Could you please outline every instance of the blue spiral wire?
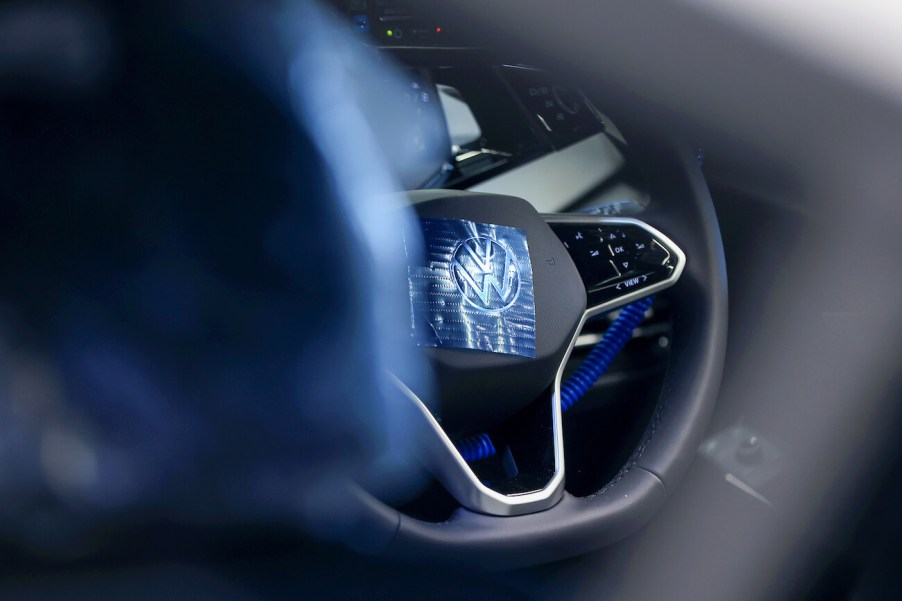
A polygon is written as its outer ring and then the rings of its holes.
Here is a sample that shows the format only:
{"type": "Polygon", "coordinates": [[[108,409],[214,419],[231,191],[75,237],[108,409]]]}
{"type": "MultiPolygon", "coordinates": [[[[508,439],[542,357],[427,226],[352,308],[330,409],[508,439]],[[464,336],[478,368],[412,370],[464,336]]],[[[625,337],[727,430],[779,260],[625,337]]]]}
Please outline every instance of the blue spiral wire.
{"type": "Polygon", "coordinates": [[[598,342],[580,366],[564,383],[561,387],[561,399],[562,411],[566,411],[582,398],[585,394],[606,371],[631,337],[635,329],[643,320],[647,311],[652,305],[654,297],[650,296],[623,307],[618,316],[604,334],[602,340],[598,342]]]}
{"type": "MultiPolygon", "coordinates": [[[[625,306],[580,366],[561,386],[561,403],[562,411],[566,411],[582,398],[585,394],[606,371],[631,337],[636,327],[643,321],[645,314],[652,305],[655,296],[650,296],[625,306]]],[[[487,433],[483,433],[459,440],[454,443],[465,461],[472,462],[492,456],[496,451],[487,433]]]]}
{"type": "Polygon", "coordinates": [[[489,457],[495,454],[496,450],[488,434],[484,433],[464,438],[456,442],[455,445],[465,461],[470,462],[475,461],[489,457]]]}

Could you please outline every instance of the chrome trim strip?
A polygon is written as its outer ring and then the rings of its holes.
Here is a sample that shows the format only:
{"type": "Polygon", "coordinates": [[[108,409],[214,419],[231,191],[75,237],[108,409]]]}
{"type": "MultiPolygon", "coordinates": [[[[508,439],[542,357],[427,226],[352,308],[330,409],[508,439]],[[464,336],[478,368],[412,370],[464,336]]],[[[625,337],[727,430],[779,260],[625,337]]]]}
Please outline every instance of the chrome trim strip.
{"type": "Polygon", "coordinates": [[[517,495],[505,495],[489,488],[481,483],[427,407],[402,381],[392,374],[392,379],[404,395],[413,402],[432,431],[434,443],[419,449],[421,461],[463,506],[474,511],[491,515],[504,516],[520,515],[540,511],[556,504],[563,495],[563,440],[562,436],[560,402],[553,405],[553,423],[555,463],[556,469],[549,483],[541,490],[517,495]]]}
{"type": "Polygon", "coordinates": [[[678,256],[678,264],[668,279],[593,307],[588,307],[584,312],[575,330],[556,373],[552,392],[552,425],[554,440],[555,471],[545,487],[536,491],[513,495],[506,495],[490,489],[480,482],[426,405],[395,375],[391,374],[392,379],[401,392],[419,409],[418,414],[434,436],[430,437],[431,443],[419,449],[421,461],[463,506],[473,511],[496,516],[514,516],[537,512],[552,507],[562,498],[564,490],[564,469],[562,415],[560,395],[562,377],[567,363],[585,323],[593,316],[629,303],[672,286],[681,276],[686,260],[683,251],[660,231],[637,219],[578,215],[544,215],[546,223],[584,223],[588,225],[632,225],[640,227],[666,244],[666,250],[672,251],[678,256]]]}

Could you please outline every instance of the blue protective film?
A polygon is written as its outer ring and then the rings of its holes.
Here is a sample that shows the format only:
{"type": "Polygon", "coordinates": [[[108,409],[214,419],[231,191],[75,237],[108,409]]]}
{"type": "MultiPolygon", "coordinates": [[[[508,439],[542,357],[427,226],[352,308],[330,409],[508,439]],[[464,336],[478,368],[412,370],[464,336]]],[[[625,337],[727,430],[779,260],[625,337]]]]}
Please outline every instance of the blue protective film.
{"type": "Polygon", "coordinates": [[[455,219],[421,219],[425,264],[409,264],[409,281],[411,305],[411,335],[419,346],[467,349],[535,358],[535,306],[532,273],[525,231],[517,228],[455,219]]]}

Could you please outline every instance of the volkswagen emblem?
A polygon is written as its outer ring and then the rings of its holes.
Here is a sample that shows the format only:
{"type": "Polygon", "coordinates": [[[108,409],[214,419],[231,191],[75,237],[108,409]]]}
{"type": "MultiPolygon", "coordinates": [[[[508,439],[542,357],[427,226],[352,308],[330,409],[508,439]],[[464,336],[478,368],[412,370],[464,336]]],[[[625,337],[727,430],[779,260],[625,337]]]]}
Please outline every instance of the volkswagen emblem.
{"type": "Polygon", "coordinates": [[[451,272],[452,278],[467,304],[483,312],[496,313],[503,311],[515,303],[520,291],[520,276],[519,269],[511,252],[494,239],[486,236],[468,238],[456,246],[452,255],[451,272]]]}

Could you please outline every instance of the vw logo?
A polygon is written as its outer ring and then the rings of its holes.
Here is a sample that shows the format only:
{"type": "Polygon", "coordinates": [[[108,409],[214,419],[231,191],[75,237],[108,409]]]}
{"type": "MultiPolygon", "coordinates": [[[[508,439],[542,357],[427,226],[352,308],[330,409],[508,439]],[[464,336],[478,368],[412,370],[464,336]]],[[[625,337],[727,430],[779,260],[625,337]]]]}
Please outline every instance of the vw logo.
{"type": "Polygon", "coordinates": [[[478,236],[462,241],[453,251],[451,265],[451,275],[466,303],[483,312],[498,313],[510,307],[517,299],[520,289],[520,275],[518,267],[511,252],[495,240],[486,236],[478,236]]]}

